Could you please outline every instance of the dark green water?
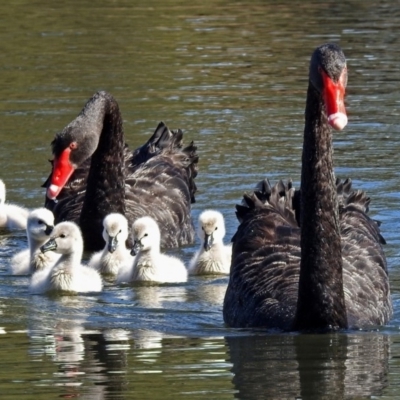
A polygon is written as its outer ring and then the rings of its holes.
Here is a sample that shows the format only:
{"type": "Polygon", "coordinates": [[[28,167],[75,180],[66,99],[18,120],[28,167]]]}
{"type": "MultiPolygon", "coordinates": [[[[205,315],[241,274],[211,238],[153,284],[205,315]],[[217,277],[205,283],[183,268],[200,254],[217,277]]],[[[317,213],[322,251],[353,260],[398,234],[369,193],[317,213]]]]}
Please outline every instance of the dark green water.
{"type": "MultiPolygon", "coordinates": [[[[225,215],[228,241],[238,227],[233,207],[262,177],[299,179],[304,110],[309,58],[315,46],[330,40],[341,45],[348,59],[349,81],[346,100],[349,126],[335,137],[335,162],[337,177],[351,177],[356,187],[369,191],[372,215],[383,222],[395,313],[389,325],[372,332],[355,332],[327,335],[289,335],[227,329],[222,322],[222,302],[228,278],[191,278],[187,284],[132,288],[108,284],[100,295],[53,298],[28,295],[28,278],[7,275],[10,256],[27,245],[24,233],[0,231],[0,397],[6,399],[46,399],[64,397],[99,399],[397,399],[400,388],[400,313],[399,166],[400,84],[399,63],[400,11],[388,2],[369,2],[233,1],[70,1],[58,2],[13,0],[0,4],[0,74],[0,178],[6,182],[8,200],[31,207],[43,206],[44,190],[40,187],[49,173],[50,143],[54,135],[77,115],[89,97],[98,90],[107,90],[116,97],[122,110],[127,141],[132,149],[144,142],[162,119],[172,128],[183,128],[186,142],[195,141],[200,156],[197,201],[192,210],[195,218],[206,208],[218,209],[225,215]]],[[[173,252],[187,262],[199,243],[173,252]]]]}

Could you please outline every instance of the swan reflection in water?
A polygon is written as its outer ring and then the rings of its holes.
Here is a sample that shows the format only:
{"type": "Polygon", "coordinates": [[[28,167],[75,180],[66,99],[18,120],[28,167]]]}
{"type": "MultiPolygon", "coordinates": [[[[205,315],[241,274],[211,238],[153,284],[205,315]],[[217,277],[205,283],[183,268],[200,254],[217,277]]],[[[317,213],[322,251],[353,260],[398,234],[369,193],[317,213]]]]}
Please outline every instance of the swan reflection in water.
{"type": "MultiPolygon", "coordinates": [[[[31,342],[31,354],[51,361],[55,367],[51,379],[47,381],[48,386],[62,387],[62,396],[91,396],[96,399],[109,398],[111,392],[121,394],[129,390],[128,367],[128,358],[130,362],[129,369],[141,373],[153,373],[153,367],[162,353],[163,339],[170,336],[152,329],[144,327],[132,330],[112,328],[88,329],[93,312],[94,298],[87,296],[61,296],[57,297],[39,296],[32,296],[29,311],[29,334],[31,342]]],[[[140,320],[149,314],[151,308],[156,316],[159,320],[158,310],[169,309],[172,303],[186,301],[186,287],[137,286],[130,293],[128,311],[135,310],[140,320]]]]}
{"type": "Polygon", "coordinates": [[[226,342],[229,349],[229,360],[232,364],[233,382],[237,393],[236,397],[242,399],[305,399],[309,398],[328,399],[361,398],[380,395],[387,384],[389,351],[389,339],[387,335],[375,332],[363,332],[354,334],[294,335],[281,334],[277,335],[247,336],[227,337],[226,342]]]}
{"type": "Polygon", "coordinates": [[[58,297],[32,296],[29,311],[29,334],[31,342],[31,354],[49,359],[54,363],[55,369],[50,380],[47,380],[43,383],[53,387],[63,387],[61,397],[74,397],[87,396],[98,399],[107,398],[109,392],[123,392],[127,384],[125,380],[127,364],[126,359],[126,353],[129,349],[128,338],[124,331],[110,330],[90,330],[86,328],[94,300],[89,296],[64,296],[58,297]],[[53,312],[48,312],[49,308],[54,308],[53,312]],[[95,386],[90,382],[96,382],[95,386]]]}
{"type": "Polygon", "coordinates": [[[132,295],[131,299],[132,303],[135,307],[147,309],[174,309],[174,305],[171,303],[184,303],[187,298],[187,288],[183,286],[165,285],[159,285],[152,283],[146,283],[135,284],[132,291],[132,295]]]}

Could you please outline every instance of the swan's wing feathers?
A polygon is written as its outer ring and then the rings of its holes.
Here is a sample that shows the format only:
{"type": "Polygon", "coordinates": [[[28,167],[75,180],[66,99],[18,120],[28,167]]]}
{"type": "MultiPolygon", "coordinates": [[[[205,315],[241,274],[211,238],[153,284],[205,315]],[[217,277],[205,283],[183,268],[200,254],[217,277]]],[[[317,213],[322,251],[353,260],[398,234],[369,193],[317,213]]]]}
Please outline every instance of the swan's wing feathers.
{"type": "Polygon", "coordinates": [[[131,223],[138,218],[147,215],[155,219],[160,227],[163,247],[177,247],[186,244],[192,243],[194,239],[194,230],[190,214],[191,193],[186,170],[175,164],[171,158],[160,155],[151,159],[144,165],[135,171],[126,182],[126,216],[131,223]]]}
{"type": "Polygon", "coordinates": [[[342,232],[356,232],[360,230],[371,237],[371,241],[376,241],[381,244],[386,244],[385,240],[381,234],[380,229],[381,222],[376,220],[371,219],[368,215],[370,202],[371,200],[364,191],[351,189],[351,180],[347,178],[342,187],[347,187],[346,191],[343,188],[343,195],[339,197],[341,224],[342,232]]]}
{"type": "Polygon", "coordinates": [[[131,162],[130,167],[135,168],[140,165],[144,163],[152,157],[160,153],[170,140],[173,136],[173,134],[163,122],[160,122],[156,128],[152,136],[148,140],[148,141],[138,148],[132,152],[131,162]]]}
{"type": "Polygon", "coordinates": [[[280,329],[288,329],[297,303],[300,250],[300,234],[299,229],[288,226],[287,222],[275,209],[268,207],[258,209],[240,225],[233,240],[231,273],[224,304],[224,319],[231,326],[245,326],[276,327],[280,329]]]}
{"type": "Polygon", "coordinates": [[[254,192],[259,199],[263,202],[264,202],[268,201],[269,197],[270,197],[272,192],[272,188],[270,182],[267,177],[265,179],[259,182],[256,186],[254,192]]]}
{"type": "Polygon", "coordinates": [[[190,145],[177,152],[173,152],[170,156],[172,160],[174,165],[178,167],[182,171],[184,171],[187,176],[187,181],[189,186],[189,190],[191,198],[191,203],[195,203],[195,194],[197,190],[197,187],[195,183],[195,179],[198,173],[198,162],[199,158],[196,152],[197,148],[192,141],[190,145]]]}
{"type": "Polygon", "coordinates": [[[272,208],[279,212],[284,219],[286,219],[288,224],[294,227],[298,226],[296,215],[297,211],[295,207],[298,207],[297,196],[291,180],[288,180],[286,184],[281,180],[271,187],[270,181],[266,178],[258,183],[255,188],[255,190],[252,195],[244,194],[242,204],[236,206],[237,211],[236,214],[240,223],[246,216],[246,214],[257,208],[263,207],[263,206],[272,208]]]}
{"type": "Polygon", "coordinates": [[[346,194],[350,194],[352,189],[352,182],[351,178],[346,178],[344,182],[343,183],[343,192],[346,194]]]}
{"type": "Polygon", "coordinates": [[[380,255],[383,261],[379,264],[386,270],[386,261],[383,250],[382,245],[386,243],[386,242],[380,232],[379,225],[366,214],[353,205],[349,205],[341,212],[340,221],[342,242],[351,241],[357,242],[360,248],[375,248],[380,255]]]}
{"type": "Polygon", "coordinates": [[[131,167],[134,168],[144,163],[151,158],[164,152],[173,152],[182,148],[183,133],[181,129],[175,130],[170,130],[164,122],[160,122],[152,135],[147,142],[132,152],[131,167]]]}
{"type": "Polygon", "coordinates": [[[352,204],[357,207],[364,212],[367,213],[369,212],[369,206],[371,199],[367,196],[365,192],[360,190],[358,190],[350,193],[346,199],[345,203],[346,205],[351,204],[352,204]]]}
{"type": "MultiPolygon", "coordinates": [[[[239,222],[241,223],[247,218],[252,216],[255,210],[261,208],[266,207],[266,209],[269,205],[268,203],[264,204],[259,195],[255,192],[251,194],[244,193],[242,203],[236,206],[236,215],[239,222]]],[[[267,201],[267,199],[264,200],[267,201]]]]}
{"type": "Polygon", "coordinates": [[[379,223],[370,218],[367,213],[370,200],[364,191],[349,191],[340,212],[340,221],[342,248],[344,284],[344,288],[349,326],[354,327],[368,326],[372,324],[381,325],[390,319],[393,311],[390,296],[390,291],[386,258],[382,246],[385,242],[380,232],[379,223]]]}
{"type": "Polygon", "coordinates": [[[244,193],[241,204],[236,206],[236,215],[240,224],[253,213],[255,209],[264,208],[269,208],[276,211],[285,219],[287,224],[293,227],[299,227],[298,219],[300,202],[299,197],[299,191],[295,190],[291,180],[288,180],[286,184],[282,180],[273,186],[271,186],[270,181],[266,178],[258,183],[255,188],[255,191],[251,194],[244,193]]]}
{"type": "Polygon", "coordinates": [[[192,141],[188,146],[183,147],[183,133],[181,129],[171,130],[162,122],[160,122],[152,136],[145,144],[134,151],[130,160],[129,171],[132,175],[127,177],[131,180],[136,178],[134,175],[137,170],[141,172],[143,168],[148,168],[147,163],[155,157],[161,157],[165,162],[166,158],[170,159],[168,163],[161,162],[160,167],[160,172],[163,167],[169,169],[172,165],[175,172],[179,169],[179,175],[185,178],[186,184],[189,188],[191,202],[195,203],[195,195],[197,188],[194,180],[198,172],[198,162],[199,158],[197,152],[197,148],[192,141]]]}
{"type": "Polygon", "coordinates": [[[349,326],[353,328],[368,326],[372,324],[380,325],[391,318],[393,311],[390,299],[390,294],[389,281],[387,277],[387,271],[381,267],[385,261],[377,247],[362,247],[360,250],[360,244],[354,239],[343,244],[343,270],[344,290],[349,326]]]}
{"type": "Polygon", "coordinates": [[[364,191],[358,190],[353,190],[352,186],[352,182],[350,178],[347,178],[343,183],[340,178],[336,180],[336,184],[339,206],[344,207],[351,203],[360,208],[363,212],[368,213],[369,209],[370,199],[364,191]]]}
{"type": "Polygon", "coordinates": [[[236,206],[236,211],[240,224],[233,238],[231,273],[224,304],[224,319],[231,326],[249,326],[276,327],[280,329],[288,329],[292,320],[297,303],[300,251],[300,230],[296,221],[292,201],[295,195],[295,191],[290,180],[285,184],[282,180],[272,187],[267,179],[257,184],[255,193],[243,195],[242,204],[236,206]]]}

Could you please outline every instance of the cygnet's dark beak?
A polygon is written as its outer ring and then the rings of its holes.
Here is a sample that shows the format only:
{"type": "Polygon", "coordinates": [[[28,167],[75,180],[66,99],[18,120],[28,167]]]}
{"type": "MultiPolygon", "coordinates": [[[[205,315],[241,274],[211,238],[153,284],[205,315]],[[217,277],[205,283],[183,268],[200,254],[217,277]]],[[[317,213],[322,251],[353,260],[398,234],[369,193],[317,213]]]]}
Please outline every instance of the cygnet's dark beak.
{"type": "Polygon", "coordinates": [[[50,225],[46,225],[45,235],[46,234],[48,236],[52,233],[54,226],[50,225]]]}
{"type": "Polygon", "coordinates": [[[134,242],[133,246],[130,253],[132,256],[136,256],[143,246],[142,247],[141,241],[136,239],[134,242]]]}
{"type": "Polygon", "coordinates": [[[118,243],[118,241],[117,236],[113,236],[115,237],[110,237],[110,239],[108,243],[108,250],[111,254],[112,253],[116,250],[118,243]]]}
{"type": "Polygon", "coordinates": [[[40,247],[41,252],[44,253],[48,251],[56,250],[57,248],[57,244],[55,239],[50,239],[50,240],[45,243],[45,244],[40,247]]]}
{"type": "Polygon", "coordinates": [[[213,241],[213,235],[211,234],[212,235],[205,234],[204,243],[203,242],[203,247],[205,251],[209,251],[211,248],[213,241]]]}

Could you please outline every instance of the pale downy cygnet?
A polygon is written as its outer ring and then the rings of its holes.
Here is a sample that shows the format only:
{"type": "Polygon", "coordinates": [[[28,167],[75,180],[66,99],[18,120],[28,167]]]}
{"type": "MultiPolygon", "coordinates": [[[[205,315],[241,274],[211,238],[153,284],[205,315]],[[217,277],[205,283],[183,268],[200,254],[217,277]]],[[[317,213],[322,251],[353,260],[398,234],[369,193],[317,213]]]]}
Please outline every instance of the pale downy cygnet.
{"type": "Polygon", "coordinates": [[[31,211],[28,216],[26,234],[27,232],[28,245],[28,249],[20,251],[12,257],[10,265],[9,272],[14,275],[28,275],[45,268],[52,266],[60,257],[60,255],[53,252],[42,253],[40,248],[49,238],[54,226],[54,216],[52,212],[45,208],[39,208],[31,211]]]}
{"type": "Polygon", "coordinates": [[[106,243],[103,250],[93,254],[88,264],[89,266],[106,275],[117,275],[120,268],[131,268],[134,258],[126,247],[126,241],[129,235],[127,219],[121,214],[117,213],[111,213],[104,218],[103,223],[103,237],[106,243]]]}
{"type": "Polygon", "coordinates": [[[217,274],[229,274],[230,268],[232,249],[232,245],[224,245],[223,240],[225,233],[225,225],[223,216],[220,212],[212,210],[207,210],[200,214],[198,224],[198,236],[201,241],[201,247],[195,254],[189,264],[189,274],[194,275],[217,274]]]}
{"type": "Polygon", "coordinates": [[[135,221],[132,226],[132,237],[134,245],[132,251],[136,257],[130,270],[121,270],[117,278],[117,282],[134,282],[138,281],[165,282],[183,282],[187,281],[187,271],[183,263],[177,258],[160,253],[160,230],[155,220],[150,217],[142,217],[135,221]]]}
{"type": "Polygon", "coordinates": [[[62,292],[66,291],[75,292],[98,292],[102,290],[102,282],[100,274],[95,270],[81,264],[83,249],[83,241],[80,229],[74,222],[61,222],[55,226],[49,240],[41,247],[41,252],[54,251],[62,255],[54,266],[48,269],[35,272],[32,276],[30,286],[30,293],[39,294],[49,292],[62,292]]]}
{"type": "Polygon", "coordinates": [[[29,210],[23,207],[14,204],[6,203],[6,188],[4,182],[0,179],[0,228],[7,228],[11,230],[22,230],[26,229],[27,225],[27,221],[29,210]]]}

